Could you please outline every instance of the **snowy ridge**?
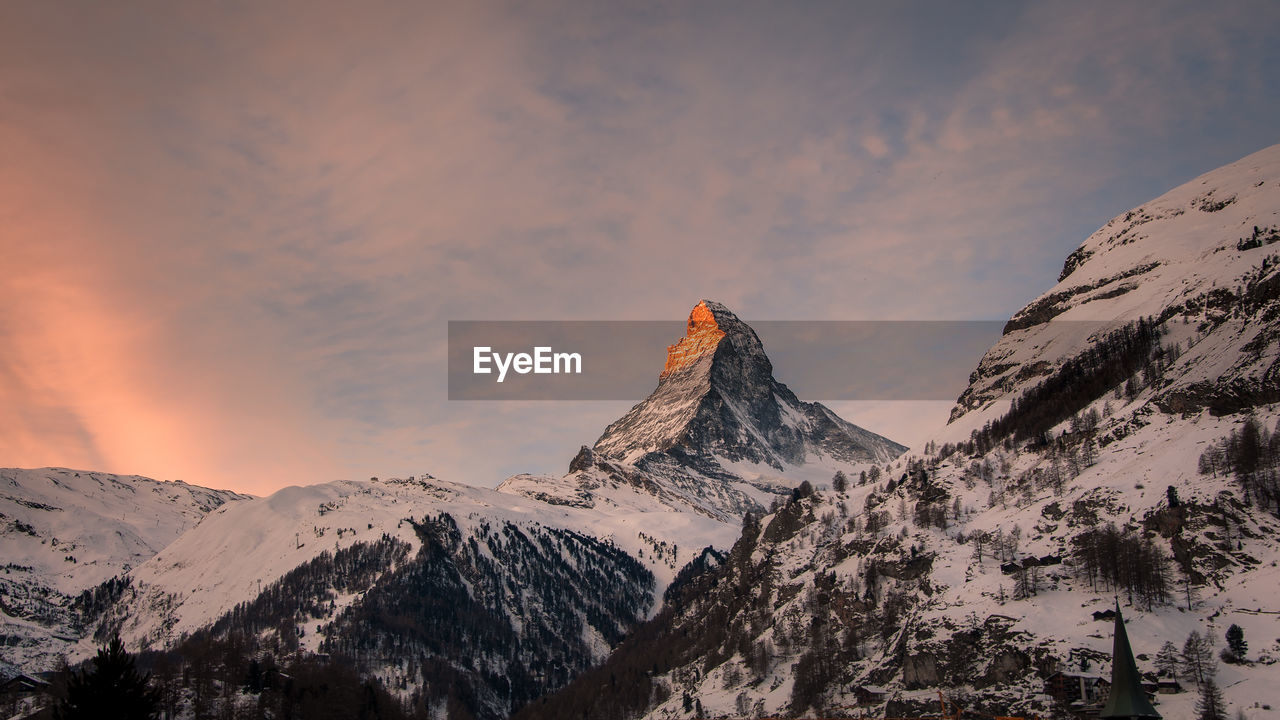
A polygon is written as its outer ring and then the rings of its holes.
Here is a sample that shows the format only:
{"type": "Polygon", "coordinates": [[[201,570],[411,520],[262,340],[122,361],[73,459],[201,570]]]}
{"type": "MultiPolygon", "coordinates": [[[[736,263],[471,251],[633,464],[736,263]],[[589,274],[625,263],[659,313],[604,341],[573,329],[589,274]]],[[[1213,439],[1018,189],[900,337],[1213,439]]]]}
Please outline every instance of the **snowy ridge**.
{"type": "Polygon", "coordinates": [[[1271,244],[1280,239],[1280,148],[1278,144],[1208,173],[1106,223],[1071,254],[1056,285],[1013,316],[1002,339],[987,352],[951,415],[956,427],[939,439],[960,440],[993,416],[986,410],[1038,381],[1100,334],[1145,316],[1166,319],[1175,315],[1195,324],[1227,322],[1218,337],[1184,359],[1176,385],[1164,391],[1176,410],[1191,410],[1210,401],[1194,388],[1223,378],[1258,379],[1257,368],[1270,368],[1276,355],[1271,350],[1263,362],[1242,347],[1257,335],[1257,330],[1232,321],[1228,295],[1237,291],[1249,276],[1262,270],[1274,273],[1271,244]]]}
{"type": "Polygon", "coordinates": [[[61,468],[24,469],[0,468],[0,540],[5,566],[0,579],[0,616],[3,620],[5,659],[18,665],[49,663],[79,633],[70,602],[81,592],[141,565],[186,531],[196,526],[211,510],[246,500],[248,496],[176,482],[161,482],[137,476],[123,476],[61,468]]]}
{"type": "MultiPolygon", "coordinates": [[[[161,647],[206,625],[290,571],[326,551],[333,552],[389,534],[416,549],[421,545],[411,522],[439,512],[449,513],[465,534],[482,524],[532,525],[577,530],[615,545],[645,562],[663,587],[686,560],[706,545],[728,546],[736,531],[731,527],[697,514],[664,512],[651,502],[598,509],[549,505],[516,495],[424,477],[420,479],[373,481],[340,481],[314,486],[285,488],[266,498],[257,498],[212,513],[206,521],[131,573],[135,590],[120,626],[123,637],[139,645],[161,647]],[[670,557],[659,557],[640,532],[684,546],[670,557]]],[[[89,651],[93,642],[86,639],[84,653],[89,651]]]]}
{"type": "Polygon", "coordinates": [[[277,656],[290,654],[295,648],[356,658],[363,672],[377,675],[407,698],[417,693],[431,698],[458,683],[466,683],[477,717],[504,717],[512,708],[568,681],[573,674],[602,659],[627,629],[656,610],[654,601],[679,569],[708,545],[726,547],[736,534],[736,527],[690,511],[673,511],[637,496],[630,506],[577,507],[544,503],[522,496],[424,477],[335,483],[289,488],[218,511],[130,574],[131,585],[92,623],[74,655],[88,656],[102,636],[118,631],[132,647],[173,647],[195,632],[247,632],[277,656]],[[338,575],[315,578],[313,568],[324,568],[344,553],[368,554],[370,548],[403,546],[403,558],[366,574],[360,585],[338,575]],[[403,634],[387,634],[387,614],[416,618],[403,634]],[[417,668],[451,666],[454,680],[422,675],[417,668]],[[442,655],[434,637],[460,643],[442,655]],[[298,611],[287,610],[291,598],[302,602],[298,611]],[[505,692],[495,678],[512,679],[505,692]]]}

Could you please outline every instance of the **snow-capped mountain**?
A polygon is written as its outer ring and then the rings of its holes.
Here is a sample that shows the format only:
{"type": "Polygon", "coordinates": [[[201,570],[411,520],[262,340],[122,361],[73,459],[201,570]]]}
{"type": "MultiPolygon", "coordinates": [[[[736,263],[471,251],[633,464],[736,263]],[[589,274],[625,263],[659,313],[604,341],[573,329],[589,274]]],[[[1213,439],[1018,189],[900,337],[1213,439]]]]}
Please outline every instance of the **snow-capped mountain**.
{"type": "Polygon", "coordinates": [[[160,482],[146,478],[57,468],[29,469],[0,469],[0,540],[3,544],[4,571],[0,578],[0,616],[3,620],[3,660],[21,666],[47,664],[79,634],[73,601],[80,593],[141,565],[218,507],[248,499],[243,495],[176,482],[160,482]]]}
{"type": "Polygon", "coordinates": [[[508,480],[499,489],[557,503],[587,506],[614,501],[607,489],[623,487],[657,498],[667,507],[687,506],[716,518],[732,522],[746,512],[763,510],[774,498],[790,492],[801,480],[828,482],[836,470],[854,473],[898,456],[907,448],[846,421],[821,404],[800,401],[788,388],[773,377],[772,366],[756,333],[720,303],[704,299],[694,307],[688,320],[686,336],[670,346],[655,392],[609,426],[591,448],[583,447],[563,478],[517,476],[508,480]]]}
{"type": "Polygon", "coordinates": [[[130,575],[136,589],[144,587],[152,605],[165,598],[164,613],[134,612],[126,626],[128,638],[158,645],[208,624],[266,585],[327,549],[338,550],[373,535],[390,534],[417,548],[418,542],[409,520],[437,510],[449,513],[465,528],[478,522],[546,525],[583,532],[621,547],[650,566],[660,592],[683,564],[708,545],[727,547],[736,535],[740,515],[809,478],[827,482],[837,468],[853,473],[870,462],[891,460],[904,448],[845,421],[820,404],[804,403],[771,376],[771,366],[755,333],[720,304],[703,300],[691,313],[688,335],[670,348],[657,391],[605,431],[594,450],[583,448],[563,478],[522,475],[507,480],[494,491],[427,477],[405,480],[344,481],[281,490],[273,495],[216,511],[201,528],[182,537],[130,575]],[[760,473],[734,473],[758,464],[771,471],[766,482],[760,473]]]}
{"type": "Polygon", "coordinates": [[[602,660],[628,629],[657,611],[657,598],[682,568],[709,547],[728,548],[738,533],[743,512],[758,511],[805,480],[828,483],[836,469],[851,474],[896,456],[904,448],[844,421],[823,406],[801,402],[772,376],[771,365],[755,333],[722,306],[705,300],[692,311],[688,336],[671,347],[656,392],[605,432],[593,449],[583,448],[564,477],[515,476],[494,491],[426,477],[296,486],[221,508],[126,575],[91,592],[79,614],[88,630],[72,655],[87,655],[103,639],[118,632],[131,647],[171,648],[243,635],[276,657],[301,651],[341,654],[406,698],[429,704],[460,702],[478,717],[501,717],[602,660]]]}
{"type": "Polygon", "coordinates": [[[781,471],[822,457],[848,463],[887,462],[907,448],[848,423],[820,404],[800,402],[788,388],[774,379],[772,365],[756,333],[721,304],[703,299],[690,313],[686,336],[670,347],[656,391],[605,430],[592,449],[598,456],[645,467],[664,455],[682,464],[711,471],[720,461],[756,463],[781,471]]]}
{"type": "Polygon", "coordinates": [[[1194,716],[1197,653],[1181,653],[1193,632],[1222,648],[1226,629],[1236,624],[1248,639],[1247,662],[1221,663],[1209,652],[1232,715],[1269,718],[1280,703],[1273,677],[1280,650],[1280,609],[1274,602],[1280,579],[1280,449],[1276,359],[1280,352],[1280,268],[1272,244],[1280,240],[1280,145],[1215,170],[1107,223],[1068,258],[1058,284],[1012,317],[1003,336],[984,356],[946,425],[933,439],[891,464],[888,481],[798,497],[757,523],[749,522],[724,565],[689,582],[668,609],[619,647],[606,663],[519,717],[649,717],[800,715],[828,709],[896,717],[937,711],[939,692],[960,706],[996,715],[1065,713],[1072,698],[1052,698],[1054,673],[1065,673],[1077,689],[1109,676],[1111,626],[1101,621],[1118,595],[1141,673],[1154,682],[1158,654],[1191,691],[1159,696],[1157,708],[1168,719],[1194,716]],[[625,694],[608,692],[605,682],[641,688],[625,694]]]}

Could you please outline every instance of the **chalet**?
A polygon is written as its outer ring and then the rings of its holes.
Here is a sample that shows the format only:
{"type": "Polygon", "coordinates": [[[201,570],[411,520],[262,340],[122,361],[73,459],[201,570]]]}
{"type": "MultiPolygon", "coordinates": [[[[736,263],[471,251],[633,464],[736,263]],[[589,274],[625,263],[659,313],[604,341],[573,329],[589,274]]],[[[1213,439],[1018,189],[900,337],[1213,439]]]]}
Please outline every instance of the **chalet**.
{"type": "Polygon", "coordinates": [[[1092,613],[1093,621],[1114,621],[1116,614],[1116,610],[1108,610],[1104,611],[1096,611],[1092,613]]]}
{"type": "Polygon", "coordinates": [[[1162,676],[1157,679],[1156,690],[1157,694],[1176,694],[1184,692],[1184,688],[1176,678],[1166,677],[1162,676]]]}
{"type": "Polygon", "coordinates": [[[1111,683],[1101,675],[1083,672],[1056,672],[1045,679],[1044,692],[1052,697],[1061,705],[1070,707],[1077,704],[1088,705],[1099,703],[1107,697],[1111,683]]]}
{"type": "Polygon", "coordinates": [[[858,705],[873,705],[881,703],[886,699],[888,692],[886,688],[879,686],[861,685],[853,689],[858,705]]]}
{"type": "Polygon", "coordinates": [[[49,682],[41,677],[23,674],[19,674],[0,683],[0,696],[23,696],[41,692],[48,688],[49,682]]]}
{"type": "Polygon", "coordinates": [[[1024,557],[1021,561],[1013,561],[1005,563],[1000,566],[1001,571],[1005,574],[1015,574],[1021,571],[1036,567],[1061,564],[1061,556],[1055,555],[1046,555],[1041,557],[1031,556],[1024,557]]]}

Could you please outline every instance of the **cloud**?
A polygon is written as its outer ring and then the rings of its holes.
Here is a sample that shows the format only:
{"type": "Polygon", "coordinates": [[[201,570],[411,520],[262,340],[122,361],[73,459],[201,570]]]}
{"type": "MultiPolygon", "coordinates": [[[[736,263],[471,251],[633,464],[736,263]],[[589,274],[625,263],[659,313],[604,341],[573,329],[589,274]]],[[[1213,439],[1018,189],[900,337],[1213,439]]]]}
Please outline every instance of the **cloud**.
{"type": "Polygon", "coordinates": [[[953,403],[947,402],[914,400],[916,401],[847,401],[825,403],[837,414],[855,424],[865,428],[874,428],[876,432],[898,443],[912,447],[921,446],[931,438],[931,433],[946,424],[953,403]]]}
{"type": "Polygon", "coordinates": [[[1276,51],[1260,29],[1274,23],[1274,5],[1182,6],[1155,14],[1139,7],[1047,3],[1024,7],[814,4],[591,5],[563,4],[136,6],[114,8],[13,7],[0,25],[0,222],[0,251],[10,269],[0,290],[5,315],[0,387],[14,431],[0,441],[0,464],[78,464],[264,491],[288,483],[426,471],[488,484],[516,468],[558,470],[578,444],[591,442],[616,409],[589,404],[469,405],[445,401],[444,341],[449,319],[679,319],[701,297],[714,297],[750,319],[1001,319],[1050,285],[1065,254],[1105,219],[1193,175],[1274,141],[1276,51]]]}
{"type": "Polygon", "coordinates": [[[876,159],[881,159],[886,157],[890,152],[890,147],[885,137],[877,134],[878,135],[867,135],[861,142],[861,147],[870,155],[876,159]]]}

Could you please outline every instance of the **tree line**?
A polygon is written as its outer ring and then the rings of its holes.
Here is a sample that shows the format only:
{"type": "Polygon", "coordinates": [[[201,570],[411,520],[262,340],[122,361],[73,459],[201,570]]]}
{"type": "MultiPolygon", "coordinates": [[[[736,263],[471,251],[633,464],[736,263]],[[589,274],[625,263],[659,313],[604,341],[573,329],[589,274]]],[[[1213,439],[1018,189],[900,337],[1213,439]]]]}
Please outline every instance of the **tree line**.
{"type": "MultiPolygon", "coordinates": [[[[200,631],[181,639],[170,650],[142,652],[137,659],[140,670],[151,673],[145,684],[155,691],[160,715],[167,718],[428,718],[445,711],[448,717],[494,720],[562,685],[599,660],[600,642],[612,647],[647,614],[654,602],[654,577],[643,564],[612,544],[566,529],[504,523],[461,529],[453,517],[444,512],[410,522],[422,544],[415,554],[408,543],[389,535],[321,554],[283,576],[200,631]]],[[[98,614],[128,590],[128,580],[113,580],[84,595],[79,602],[86,616],[98,614]]],[[[109,638],[112,622],[102,621],[99,626],[109,638]]]]}
{"type": "Polygon", "coordinates": [[[1072,540],[1073,549],[1072,558],[1078,572],[1089,581],[1094,591],[1121,591],[1125,593],[1130,604],[1136,604],[1149,610],[1155,605],[1167,602],[1171,599],[1171,566],[1167,555],[1153,540],[1130,529],[1122,531],[1109,522],[1104,527],[1087,529],[1072,540]]]}
{"type": "Polygon", "coordinates": [[[1280,421],[1274,431],[1270,431],[1253,415],[1249,415],[1240,426],[1202,452],[1198,462],[1198,472],[1203,475],[1230,475],[1241,485],[1246,502],[1252,501],[1280,515],[1280,421]]]}
{"type": "Polygon", "coordinates": [[[1005,414],[972,433],[970,443],[964,449],[969,455],[984,455],[1007,439],[1017,442],[1044,439],[1051,428],[1071,418],[1113,388],[1127,385],[1127,391],[1135,395],[1139,385],[1130,382],[1141,370],[1148,379],[1158,377],[1177,354],[1177,347],[1165,347],[1160,342],[1161,330],[1154,321],[1144,318],[1114,331],[1093,343],[1078,355],[1066,361],[1049,376],[1014,400],[1005,414]]]}

